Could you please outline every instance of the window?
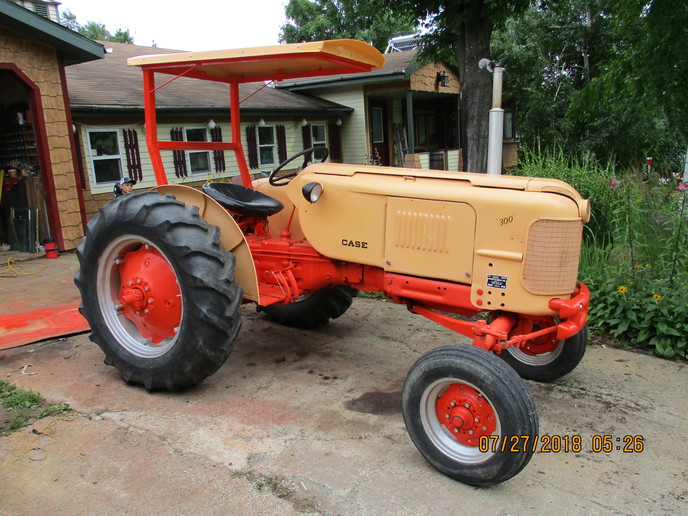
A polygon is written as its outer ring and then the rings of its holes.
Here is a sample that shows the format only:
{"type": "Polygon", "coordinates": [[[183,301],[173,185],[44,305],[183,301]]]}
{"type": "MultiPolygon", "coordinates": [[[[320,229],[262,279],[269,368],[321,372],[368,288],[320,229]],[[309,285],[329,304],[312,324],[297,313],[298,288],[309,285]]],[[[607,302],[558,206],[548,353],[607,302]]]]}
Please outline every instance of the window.
{"type": "Polygon", "coordinates": [[[445,146],[445,143],[439,140],[438,135],[438,130],[437,126],[439,121],[437,117],[433,114],[425,113],[414,114],[415,134],[415,146],[422,148],[439,148],[445,146]]]}
{"type": "Polygon", "coordinates": [[[312,146],[320,146],[327,147],[327,133],[325,125],[318,125],[314,124],[310,126],[311,128],[311,140],[312,146]]]}
{"type": "Polygon", "coordinates": [[[91,162],[96,184],[117,182],[122,176],[121,167],[121,155],[120,150],[119,135],[117,131],[89,131],[88,136],[90,151],[91,162]]]}
{"type": "MultiPolygon", "coordinates": [[[[314,124],[310,126],[311,132],[311,146],[316,147],[322,147],[327,148],[327,132],[325,124],[314,124]]],[[[313,159],[317,160],[321,160],[324,156],[324,151],[316,150],[313,154],[313,159]]]]}
{"type": "Polygon", "coordinates": [[[514,120],[513,111],[504,110],[504,118],[503,139],[515,139],[516,137],[514,124],[514,120]]]}
{"type": "MultiPolygon", "coordinates": [[[[211,171],[210,160],[210,151],[189,151],[188,153],[189,166],[192,173],[208,173],[211,171]]],[[[186,141],[191,142],[208,142],[208,136],[206,128],[185,128],[186,141]]]]}
{"type": "Polygon", "coordinates": [[[276,149],[276,144],[275,131],[273,126],[265,126],[263,127],[258,127],[258,146],[259,162],[260,166],[271,166],[276,165],[276,158],[277,154],[276,149]]]}
{"type": "Polygon", "coordinates": [[[383,109],[381,108],[374,107],[371,109],[372,119],[372,143],[384,143],[384,129],[383,109]]]}

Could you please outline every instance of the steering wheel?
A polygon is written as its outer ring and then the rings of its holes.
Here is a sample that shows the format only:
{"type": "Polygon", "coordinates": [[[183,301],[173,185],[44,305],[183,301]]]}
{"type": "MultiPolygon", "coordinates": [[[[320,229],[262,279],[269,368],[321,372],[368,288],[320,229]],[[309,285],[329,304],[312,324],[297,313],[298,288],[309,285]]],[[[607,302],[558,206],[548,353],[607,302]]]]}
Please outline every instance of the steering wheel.
{"type": "Polygon", "coordinates": [[[288,184],[292,178],[298,175],[298,173],[310,163],[317,163],[324,162],[327,158],[329,154],[327,147],[321,146],[315,146],[305,149],[295,154],[280,164],[271,172],[268,180],[271,185],[276,186],[284,186],[288,184]],[[304,160],[301,166],[298,170],[284,174],[278,177],[277,174],[288,164],[301,156],[304,156],[304,160]],[[322,158],[317,161],[313,160],[313,153],[317,150],[325,152],[322,158]]]}

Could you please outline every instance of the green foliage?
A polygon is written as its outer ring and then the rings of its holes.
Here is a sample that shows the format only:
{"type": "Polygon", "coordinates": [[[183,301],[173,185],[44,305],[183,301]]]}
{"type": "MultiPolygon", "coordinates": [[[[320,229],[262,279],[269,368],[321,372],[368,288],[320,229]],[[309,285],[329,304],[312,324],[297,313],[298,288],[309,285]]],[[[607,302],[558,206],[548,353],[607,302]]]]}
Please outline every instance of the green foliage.
{"type": "Polygon", "coordinates": [[[381,51],[384,51],[390,38],[399,35],[414,33],[415,20],[409,12],[402,9],[381,9],[378,0],[363,2],[356,0],[290,0],[285,9],[287,23],[283,26],[280,41],[289,43],[344,38],[356,39],[370,43],[381,51]]]}
{"type": "Polygon", "coordinates": [[[66,27],[77,32],[81,35],[94,40],[118,42],[132,44],[134,43],[133,38],[128,29],[118,28],[114,35],[106,28],[105,24],[92,21],[89,21],[84,25],[79,24],[74,13],[68,10],[61,13],[61,23],[66,27]]]}
{"type": "Polygon", "coordinates": [[[520,16],[511,18],[493,39],[492,54],[506,67],[505,88],[517,107],[518,132],[522,142],[531,147],[541,140],[546,147],[557,143],[572,151],[582,160],[592,156],[605,161],[612,161],[624,168],[641,168],[646,156],[652,156],[665,175],[676,169],[688,140],[685,119],[688,114],[688,95],[684,79],[688,74],[688,53],[685,46],[674,43],[685,39],[688,22],[688,4],[682,0],[672,0],[640,2],[636,0],[562,0],[555,2],[535,2],[520,16]]]}
{"type": "Polygon", "coordinates": [[[584,236],[588,239],[595,237],[599,241],[607,241],[610,234],[612,221],[610,217],[614,206],[614,196],[609,186],[613,175],[613,171],[610,165],[602,166],[595,162],[581,163],[566,156],[561,148],[556,148],[549,150],[522,148],[520,152],[520,168],[511,173],[532,177],[544,177],[560,179],[574,186],[579,192],[583,198],[590,200],[592,208],[591,220],[587,226],[587,230],[584,236]]]}
{"type": "Polygon", "coordinates": [[[61,414],[71,411],[68,404],[49,404],[39,394],[32,391],[19,388],[5,381],[0,380],[0,436],[23,427],[31,421],[55,414],[61,414]]]}
{"type": "Polygon", "coordinates": [[[31,408],[41,403],[42,399],[40,395],[30,390],[19,389],[5,381],[0,380],[0,403],[9,409],[14,410],[22,408],[31,408]]]}
{"type": "Polygon", "coordinates": [[[591,292],[589,325],[593,334],[607,333],[619,341],[664,357],[686,356],[686,335],[688,331],[688,255],[684,252],[688,244],[688,186],[674,178],[664,178],[648,170],[641,174],[632,171],[614,176],[611,168],[592,163],[583,166],[568,159],[560,152],[528,153],[519,174],[562,179],[577,188],[582,195],[592,201],[593,217],[586,229],[580,264],[580,276],[591,292]]]}
{"type": "Polygon", "coordinates": [[[591,289],[592,295],[589,323],[594,333],[608,333],[613,337],[641,349],[647,349],[658,355],[666,357],[680,356],[685,358],[688,329],[688,271],[681,272],[670,279],[665,268],[666,263],[635,265],[632,269],[625,265],[599,265],[615,261],[612,249],[593,250],[588,246],[584,253],[594,252],[602,259],[606,253],[607,260],[581,269],[581,280],[591,289]]]}

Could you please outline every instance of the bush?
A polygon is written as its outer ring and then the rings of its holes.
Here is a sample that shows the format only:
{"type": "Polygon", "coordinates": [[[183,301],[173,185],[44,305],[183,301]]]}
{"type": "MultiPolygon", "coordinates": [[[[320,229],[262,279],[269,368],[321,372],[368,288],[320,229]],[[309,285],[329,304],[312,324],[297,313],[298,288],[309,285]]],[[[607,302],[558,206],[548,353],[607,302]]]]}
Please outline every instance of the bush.
{"type": "Polygon", "coordinates": [[[563,154],[550,152],[543,154],[527,153],[519,175],[560,178],[578,189],[582,196],[591,199],[594,215],[587,227],[581,257],[580,276],[592,292],[589,324],[592,334],[608,333],[617,340],[665,357],[686,356],[686,335],[688,331],[688,254],[684,251],[688,243],[688,223],[687,219],[688,187],[675,179],[667,179],[630,172],[613,174],[612,169],[594,164],[581,165],[566,159],[563,154]]]}

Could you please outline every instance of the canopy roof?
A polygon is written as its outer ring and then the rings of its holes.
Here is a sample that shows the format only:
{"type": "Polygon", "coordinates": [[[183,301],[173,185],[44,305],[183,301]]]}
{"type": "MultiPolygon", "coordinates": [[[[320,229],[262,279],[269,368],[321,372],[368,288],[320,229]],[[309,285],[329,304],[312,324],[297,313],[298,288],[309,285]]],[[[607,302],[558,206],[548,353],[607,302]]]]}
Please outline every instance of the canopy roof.
{"type": "Polygon", "coordinates": [[[266,80],[280,80],[316,76],[346,74],[381,69],[384,65],[385,57],[373,47],[360,41],[344,39],[239,49],[149,55],[129,58],[127,64],[139,66],[146,70],[174,75],[230,83],[239,83],[266,80]]]}

